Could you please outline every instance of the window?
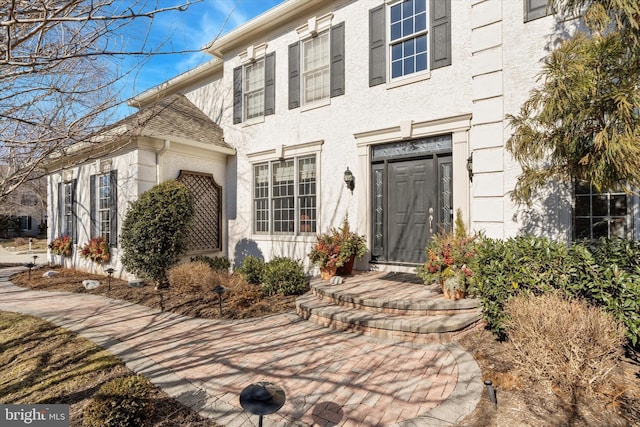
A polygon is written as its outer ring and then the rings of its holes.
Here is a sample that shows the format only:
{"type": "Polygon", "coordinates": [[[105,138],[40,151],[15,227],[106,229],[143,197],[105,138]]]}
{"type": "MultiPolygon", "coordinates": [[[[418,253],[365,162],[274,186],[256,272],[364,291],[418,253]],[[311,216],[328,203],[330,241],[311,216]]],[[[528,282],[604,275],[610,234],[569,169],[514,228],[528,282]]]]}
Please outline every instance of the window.
{"type": "MultiPolygon", "coordinates": [[[[265,55],[261,58],[257,59],[253,58],[253,49],[250,50],[252,56],[248,57],[244,52],[241,56],[246,63],[242,66],[235,68],[233,74],[233,86],[234,90],[233,105],[233,122],[236,124],[250,120],[254,120],[275,113],[275,53],[265,55]]],[[[262,44],[262,51],[267,47],[262,44]]]]}
{"type": "Polygon", "coordinates": [[[369,73],[370,87],[387,82],[387,75],[391,75],[391,80],[420,74],[427,75],[427,71],[451,65],[451,28],[450,24],[451,8],[451,0],[407,0],[392,2],[388,5],[384,4],[371,10],[369,17],[369,73]]]}
{"type": "Polygon", "coordinates": [[[111,195],[110,174],[99,175],[99,197],[98,220],[99,229],[98,231],[98,235],[104,237],[106,242],[110,242],[110,229],[111,195]]]}
{"type": "Polygon", "coordinates": [[[390,40],[391,62],[391,79],[427,70],[427,21],[426,0],[407,0],[390,7],[390,40]]]}
{"type": "Polygon", "coordinates": [[[73,183],[64,183],[63,188],[63,200],[61,216],[62,218],[62,227],[61,234],[66,235],[73,235],[73,204],[74,200],[73,193],[73,183]]]}
{"type": "Polygon", "coordinates": [[[329,73],[329,61],[330,57],[329,52],[329,31],[302,43],[303,51],[302,55],[303,59],[302,75],[303,91],[303,105],[324,99],[329,97],[330,82],[329,73]]]}
{"type": "Polygon", "coordinates": [[[30,216],[21,216],[20,219],[20,229],[24,231],[28,231],[31,230],[32,224],[32,217],[30,216]]]}
{"type": "Polygon", "coordinates": [[[253,195],[254,209],[254,232],[259,233],[267,233],[271,232],[279,234],[316,233],[316,156],[306,156],[304,157],[287,159],[258,164],[254,165],[254,191],[253,195]]]}
{"type": "Polygon", "coordinates": [[[330,98],[343,95],[345,91],[345,48],[344,44],[345,30],[344,22],[331,26],[332,15],[328,14],[318,18],[313,18],[306,24],[296,29],[301,40],[289,46],[289,110],[307,105],[317,106],[326,104],[330,102],[330,98]]]}
{"type": "Polygon", "coordinates": [[[244,102],[244,116],[246,120],[262,116],[264,115],[264,59],[244,67],[245,75],[244,102]]]}
{"type": "Polygon", "coordinates": [[[603,237],[612,238],[616,237],[625,238],[631,237],[632,225],[629,202],[629,196],[622,192],[597,193],[589,184],[579,183],[575,185],[574,216],[574,236],[575,240],[586,239],[591,239],[603,237]]]}
{"type": "Polygon", "coordinates": [[[112,170],[105,173],[90,176],[90,198],[91,238],[102,236],[109,245],[113,247],[117,245],[117,170],[112,170]]]}
{"type": "Polygon", "coordinates": [[[547,0],[524,0],[524,22],[526,22],[539,18],[546,16],[551,13],[551,9],[547,7],[547,0]]]}

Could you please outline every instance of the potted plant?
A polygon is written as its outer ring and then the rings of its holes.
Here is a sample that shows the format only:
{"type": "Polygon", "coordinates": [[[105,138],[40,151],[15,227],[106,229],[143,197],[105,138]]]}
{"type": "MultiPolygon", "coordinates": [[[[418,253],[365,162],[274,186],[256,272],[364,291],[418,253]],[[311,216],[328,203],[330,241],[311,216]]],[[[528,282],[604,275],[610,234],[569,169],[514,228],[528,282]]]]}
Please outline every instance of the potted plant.
{"type": "Polygon", "coordinates": [[[317,236],[317,240],[308,256],[313,264],[320,267],[321,275],[322,279],[328,279],[337,273],[344,275],[351,274],[352,269],[355,258],[360,258],[366,253],[366,241],[365,237],[351,231],[347,217],[346,216],[340,228],[333,228],[328,232],[317,236]]]}
{"type": "Polygon", "coordinates": [[[474,271],[477,253],[476,246],[478,235],[468,235],[462,219],[460,210],[457,210],[454,231],[447,232],[443,231],[434,235],[427,249],[427,261],[416,269],[416,273],[427,285],[436,282],[441,284],[445,298],[458,299],[465,297],[474,271]]]}
{"type": "Polygon", "coordinates": [[[60,235],[53,240],[48,246],[52,254],[56,255],[67,256],[71,256],[72,252],[72,246],[71,237],[68,235],[60,235]]]}
{"type": "Polygon", "coordinates": [[[109,262],[110,258],[110,249],[108,244],[102,235],[97,237],[93,238],[86,244],[82,247],[80,252],[80,256],[95,262],[109,262]]]}

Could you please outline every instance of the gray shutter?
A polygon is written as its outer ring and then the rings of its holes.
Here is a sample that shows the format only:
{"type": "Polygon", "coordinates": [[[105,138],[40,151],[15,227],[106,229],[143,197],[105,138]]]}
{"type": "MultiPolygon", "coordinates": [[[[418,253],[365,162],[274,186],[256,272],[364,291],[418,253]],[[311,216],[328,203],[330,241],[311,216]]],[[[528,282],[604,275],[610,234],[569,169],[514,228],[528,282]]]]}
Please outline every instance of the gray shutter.
{"type": "Polygon", "coordinates": [[[110,173],[110,177],[109,181],[110,185],[110,239],[109,244],[112,248],[117,246],[117,215],[118,211],[117,182],[117,170],[111,170],[110,173]]]}
{"type": "Polygon", "coordinates": [[[524,22],[525,22],[546,16],[548,13],[547,0],[524,0],[524,22]]]}
{"type": "Polygon", "coordinates": [[[90,238],[96,237],[98,228],[97,226],[98,222],[97,217],[97,208],[96,185],[96,175],[91,175],[90,178],[90,238]]]}
{"type": "Polygon", "coordinates": [[[77,227],[78,218],[77,215],[77,198],[76,194],[77,188],[77,179],[74,179],[72,183],[71,192],[72,217],[72,240],[74,244],[78,244],[77,227]]]}
{"type": "Polygon", "coordinates": [[[336,25],[331,28],[330,42],[330,55],[331,59],[330,70],[330,96],[333,97],[343,95],[345,91],[345,40],[345,23],[343,22],[337,25],[336,25]]]}
{"type": "MultiPolygon", "coordinates": [[[[58,218],[57,231],[57,235],[62,235],[64,228],[63,223],[64,225],[64,183],[59,181],[58,186],[58,218]]],[[[58,236],[53,236],[54,239],[58,236]]]]}
{"type": "Polygon", "coordinates": [[[233,71],[233,124],[242,123],[242,77],[243,67],[236,67],[233,71]]]}
{"type": "Polygon", "coordinates": [[[268,54],[265,58],[265,107],[264,114],[265,116],[275,114],[275,52],[268,54]]]}
{"type": "Polygon", "coordinates": [[[289,46],[289,86],[289,109],[299,108],[300,104],[300,43],[297,42],[289,46]]]}
{"type": "Polygon", "coordinates": [[[385,6],[384,4],[369,11],[369,86],[375,86],[386,82],[386,39],[385,6]]]}
{"type": "Polygon", "coordinates": [[[436,69],[445,66],[451,65],[451,0],[430,1],[430,26],[431,30],[430,41],[430,49],[431,69],[436,69]]]}

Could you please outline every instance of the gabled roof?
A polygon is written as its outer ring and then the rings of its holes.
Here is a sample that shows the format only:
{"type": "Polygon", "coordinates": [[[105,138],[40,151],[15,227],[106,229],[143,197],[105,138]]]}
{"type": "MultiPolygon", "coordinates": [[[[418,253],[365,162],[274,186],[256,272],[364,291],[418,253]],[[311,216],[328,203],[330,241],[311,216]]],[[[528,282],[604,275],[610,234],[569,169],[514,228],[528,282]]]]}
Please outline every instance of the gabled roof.
{"type": "Polygon", "coordinates": [[[182,94],[172,94],[140,109],[139,111],[111,125],[92,135],[82,142],[77,143],[69,147],[66,152],[48,162],[46,169],[53,170],[64,164],[75,163],[101,157],[108,153],[114,152],[131,142],[137,137],[146,137],[177,142],[228,155],[235,155],[235,149],[224,142],[222,129],[182,94]]]}

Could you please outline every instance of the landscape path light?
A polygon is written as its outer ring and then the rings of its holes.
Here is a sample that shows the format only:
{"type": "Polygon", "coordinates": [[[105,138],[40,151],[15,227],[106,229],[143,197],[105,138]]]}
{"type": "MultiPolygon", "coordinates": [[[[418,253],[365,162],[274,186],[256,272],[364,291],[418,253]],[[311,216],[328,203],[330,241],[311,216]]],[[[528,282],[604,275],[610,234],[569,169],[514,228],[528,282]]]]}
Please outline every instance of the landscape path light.
{"type": "Polygon", "coordinates": [[[113,268],[109,268],[105,270],[108,275],[108,289],[110,292],[111,288],[111,282],[112,274],[113,274],[115,270],[113,268]]]}
{"type": "Polygon", "coordinates": [[[220,285],[215,286],[212,291],[218,295],[219,311],[219,315],[221,319],[222,317],[222,295],[226,290],[227,289],[220,285]]]}
{"type": "Polygon", "coordinates": [[[240,403],[243,409],[255,415],[259,415],[259,427],[263,427],[263,416],[277,412],[284,404],[286,399],[285,392],[281,387],[269,382],[260,382],[250,385],[243,389],[240,395],[240,403]]]}

